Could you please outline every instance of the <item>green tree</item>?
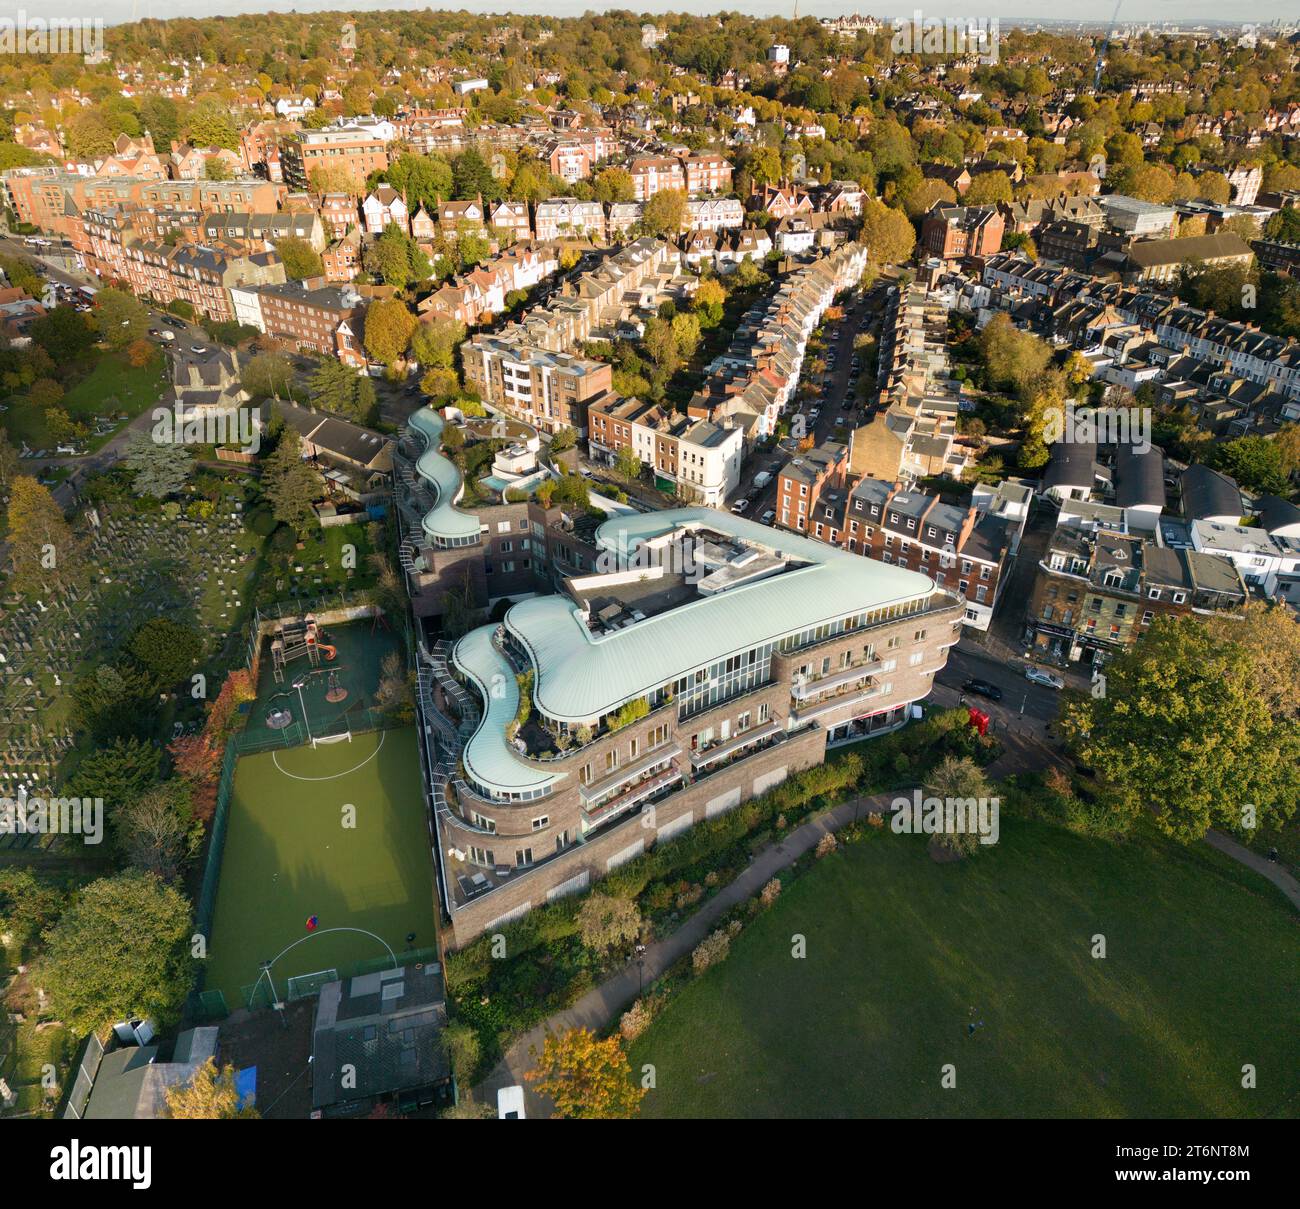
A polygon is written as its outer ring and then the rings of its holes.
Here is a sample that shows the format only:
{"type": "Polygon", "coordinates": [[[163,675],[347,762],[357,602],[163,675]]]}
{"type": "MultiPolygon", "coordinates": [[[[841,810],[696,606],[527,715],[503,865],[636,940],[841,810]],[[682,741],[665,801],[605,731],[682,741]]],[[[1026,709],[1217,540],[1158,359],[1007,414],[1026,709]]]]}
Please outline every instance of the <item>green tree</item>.
{"type": "Polygon", "coordinates": [[[294,368],[289,359],[281,354],[270,352],[257,353],[244,364],[241,374],[241,385],[255,399],[273,397],[277,399],[290,397],[290,390],[294,377],[294,368]]]}
{"type": "Polygon", "coordinates": [[[447,316],[419,322],[412,337],[411,345],[412,352],[421,365],[427,368],[449,369],[453,367],[456,351],[467,338],[466,325],[447,316]]]}
{"type": "Polygon", "coordinates": [[[460,200],[468,200],[479,196],[485,201],[501,198],[501,186],[492,173],[490,168],[476,148],[470,147],[456,157],[452,164],[453,186],[453,197],[460,200]]]}
{"type": "Polygon", "coordinates": [[[188,950],[192,928],[190,903],[177,891],[151,875],[132,871],[89,883],[46,935],[47,947],[41,966],[42,979],[62,1019],[77,1033],[100,1031],[115,1022],[135,1015],[153,1017],[164,1030],[179,1019],[181,1006],[193,983],[194,972],[188,950]]]}
{"type": "Polygon", "coordinates": [[[33,342],[45,350],[56,364],[66,364],[83,356],[95,343],[95,332],[83,314],[66,305],[59,305],[32,323],[28,330],[33,342]]]}
{"type": "Polygon", "coordinates": [[[168,691],[189,677],[203,652],[203,644],[201,634],[193,627],[166,617],[157,617],[144,622],[135,632],[127,644],[127,651],[151,677],[157,691],[168,691]]]}
{"type": "Polygon", "coordinates": [[[594,184],[595,200],[607,204],[632,202],[635,196],[635,185],[630,173],[624,168],[614,166],[603,169],[596,177],[594,184]]]}
{"type": "Polygon", "coordinates": [[[1132,820],[1143,810],[1151,809],[1162,832],[1185,843],[1201,839],[1211,825],[1236,830],[1249,820],[1260,826],[1280,826],[1295,812],[1294,769],[1300,756],[1300,632],[1283,608],[1252,604],[1243,619],[1158,616],[1141,641],[1106,664],[1104,692],[1069,703],[1064,712],[1064,732],[1083,760],[1095,771],[1109,809],[1119,818],[1132,820]]]}
{"type": "Polygon", "coordinates": [[[321,360],[309,382],[311,397],[316,406],[361,424],[368,424],[373,420],[377,402],[374,386],[368,375],[360,374],[330,356],[321,360]]]}
{"type": "Polygon", "coordinates": [[[1012,187],[1010,179],[1004,172],[982,172],[976,175],[964,198],[964,204],[987,206],[1000,203],[1009,204],[1012,200],[1012,187]]]}
{"type": "Polygon", "coordinates": [[[20,959],[25,956],[28,946],[46,929],[52,925],[64,908],[67,898],[65,892],[54,882],[25,867],[7,866],[0,868],[0,933],[8,933],[20,959]]]}
{"type": "Polygon", "coordinates": [[[620,449],[615,456],[614,468],[617,474],[628,482],[634,482],[639,479],[642,469],[642,462],[631,449],[626,447],[620,449]]]}
{"type": "Polygon", "coordinates": [[[135,737],[120,737],[98,745],[82,761],[69,782],[71,790],[76,795],[103,799],[110,819],[125,804],[138,798],[158,781],[162,756],[161,749],[154,743],[135,737]]]}
{"type": "MultiPolygon", "coordinates": [[[[931,772],[926,780],[926,788],[929,794],[941,799],[974,800],[991,798],[991,787],[982,769],[969,757],[946,756],[931,772]]],[[[949,831],[945,829],[932,836],[930,846],[960,856],[970,856],[979,848],[979,835],[970,829],[949,831]]]]}
{"type": "Polygon", "coordinates": [[[1273,440],[1260,436],[1249,435],[1213,446],[1207,460],[1212,467],[1230,476],[1249,491],[1270,494],[1285,494],[1288,489],[1288,478],[1283,462],[1283,451],[1273,440]]]}
{"type": "Polygon", "coordinates": [[[403,195],[412,212],[422,205],[431,210],[452,195],[453,175],[451,165],[441,157],[403,153],[396,158],[386,171],[385,176],[394,189],[403,195]]]}
{"type": "Polygon", "coordinates": [[[868,255],[872,263],[878,266],[902,263],[910,259],[916,242],[915,230],[905,214],[873,198],[867,198],[863,208],[861,240],[866,246],[868,255]]]}
{"type": "Polygon", "coordinates": [[[268,458],[262,476],[263,493],[272,506],[272,512],[276,519],[288,525],[302,537],[318,523],[313,506],[321,491],[320,478],[316,471],[301,458],[302,440],[296,429],[285,427],[275,448],[268,458]]]}
{"type": "Polygon", "coordinates": [[[147,335],[150,319],[148,310],[133,294],[114,288],[101,289],[96,298],[96,323],[104,341],[114,348],[124,348],[147,335]]]}
{"type": "Polygon", "coordinates": [[[175,441],[159,441],[144,433],[134,433],[131,438],[122,457],[122,464],[132,475],[132,487],[138,494],[159,499],[181,492],[193,468],[193,458],[187,447],[175,441]]]}
{"type": "Polygon", "coordinates": [[[646,202],[640,222],[641,229],[648,234],[664,238],[675,238],[681,233],[685,220],[687,200],[685,193],[681,190],[670,189],[657,192],[646,202]]]}
{"type": "Polygon", "coordinates": [[[323,262],[319,254],[307,240],[292,236],[287,236],[275,242],[275,249],[284,265],[286,275],[289,279],[298,280],[323,276],[324,272],[323,262]]]}

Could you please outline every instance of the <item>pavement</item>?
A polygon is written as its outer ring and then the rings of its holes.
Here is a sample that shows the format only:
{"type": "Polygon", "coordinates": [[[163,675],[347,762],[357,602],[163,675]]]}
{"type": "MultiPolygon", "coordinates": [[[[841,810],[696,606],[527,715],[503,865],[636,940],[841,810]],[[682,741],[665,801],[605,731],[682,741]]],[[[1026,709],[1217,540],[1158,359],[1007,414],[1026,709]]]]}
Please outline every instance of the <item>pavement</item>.
{"type": "Polygon", "coordinates": [[[1278,863],[1272,862],[1224,834],[1211,830],[1206,835],[1205,842],[1244,866],[1253,870],[1271,881],[1288,899],[1296,909],[1300,911],[1300,882],[1288,871],[1278,863]]]}

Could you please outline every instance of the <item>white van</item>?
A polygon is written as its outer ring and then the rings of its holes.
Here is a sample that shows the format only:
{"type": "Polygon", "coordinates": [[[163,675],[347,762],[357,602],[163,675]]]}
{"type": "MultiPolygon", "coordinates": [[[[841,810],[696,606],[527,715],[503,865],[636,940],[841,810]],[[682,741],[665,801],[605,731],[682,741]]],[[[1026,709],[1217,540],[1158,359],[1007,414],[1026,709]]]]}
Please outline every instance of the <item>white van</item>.
{"type": "Polygon", "coordinates": [[[524,1091],[521,1085],[512,1085],[498,1090],[497,1097],[497,1109],[498,1119],[526,1119],[525,1109],[524,1091]]]}

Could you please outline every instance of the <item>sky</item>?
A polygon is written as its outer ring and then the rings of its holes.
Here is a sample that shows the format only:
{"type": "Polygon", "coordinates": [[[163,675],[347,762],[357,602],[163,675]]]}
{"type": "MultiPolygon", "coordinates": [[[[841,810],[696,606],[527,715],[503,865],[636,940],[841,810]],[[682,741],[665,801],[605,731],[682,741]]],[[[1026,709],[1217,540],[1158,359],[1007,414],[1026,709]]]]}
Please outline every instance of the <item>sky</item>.
{"type": "MultiPolygon", "coordinates": [[[[0,11],[20,8],[30,16],[101,16],[108,24],[146,17],[197,17],[268,11],[359,11],[428,8],[429,4],[397,0],[357,0],[332,3],[327,0],[95,0],[19,0],[14,4],[4,3],[0,11]]],[[[887,4],[856,3],[852,0],[799,0],[799,15],[831,16],[859,11],[883,18],[908,15],[919,7],[926,17],[967,17],[997,15],[1005,25],[1013,18],[1069,18],[1108,22],[1115,10],[1114,0],[1074,0],[1066,6],[1058,0],[979,0],[975,3],[892,0],[887,4]]],[[[448,0],[442,7],[489,13],[508,12],[569,16],[616,7],[643,13],[743,11],[758,16],[793,16],[796,0],[630,0],[623,4],[604,4],[587,0],[448,0]]],[[[1199,21],[1270,22],[1278,19],[1296,21],[1300,14],[1289,0],[1120,0],[1119,22],[1167,21],[1191,25],[1199,21]]]]}

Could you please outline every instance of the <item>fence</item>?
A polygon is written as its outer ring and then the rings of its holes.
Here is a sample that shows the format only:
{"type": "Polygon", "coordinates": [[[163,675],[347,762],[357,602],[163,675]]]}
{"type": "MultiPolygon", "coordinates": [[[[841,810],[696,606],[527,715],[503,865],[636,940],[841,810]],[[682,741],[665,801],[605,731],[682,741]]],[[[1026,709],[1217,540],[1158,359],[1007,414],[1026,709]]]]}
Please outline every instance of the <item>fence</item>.
{"type": "MultiPolygon", "coordinates": [[[[438,960],[438,949],[431,947],[397,952],[395,959],[385,956],[364,959],[336,968],[288,978],[275,983],[275,993],[284,995],[283,1002],[289,1003],[316,996],[321,987],[332,981],[346,980],[391,969],[430,963],[438,960]]],[[[241,1006],[253,1010],[275,1006],[270,979],[264,977],[241,988],[241,1006]]]]}
{"type": "MultiPolygon", "coordinates": [[[[237,733],[226,744],[218,786],[207,857],[195,915],[195,933],[210,941],[222,868],[223,854],[236,767],[240,756],[297,746],[307,741],[302,722],[296,722],[267,738],[237,733]]],[[[201,968],[196,983],[186,1002],[185,1019],[187,1023],[208,1022],[224,1019],[230,1008],[220,990],[204,989],[204,973],[201,968]]],[[[408,724],[397,720],[372,707],[363,707],[352,712],[331,732],[313,734],[317,741],[335,739],[408,724]]],[[[244,1007],[270,1006],[270,992],[262,979],[262,992],[257,991],[258,983],[244,989],[244,1007]]],[[[419,950],[399,956],[399,965],[404,960],[436,960],[436,950],[419,950]]],[[[385,957],[375,969],[388,968],[391,963],[385,957]]]]}
{"type": "MultiPolygon", "coordinates": [[[[294,746],[301,742],[301,724],[296,722],[273,737],[259,738],[238,734],[231,737],[226,743],[217,791],[206,862],[195,914],[195,932],[210,941],[221,870],[235,771],[239,756],[276,748],[294,746]]],[[[201,968],[196,984],[187,1001],[185,1015],[187,1021],[212,1019],[216,1010],[224,1017],[224,998],[220,991],[206,992],[203,986],[204,975],[201,968]]]]}
{"type": "Polygon", "coordinates": [[[73,1082],[68,1092],[66,1103],[62,1115],[63,1119],[80,1119],[84,1114],[104,1053],[104,1048],[93,1031],[87,1038],[82,1051],[73,1082]]]}

